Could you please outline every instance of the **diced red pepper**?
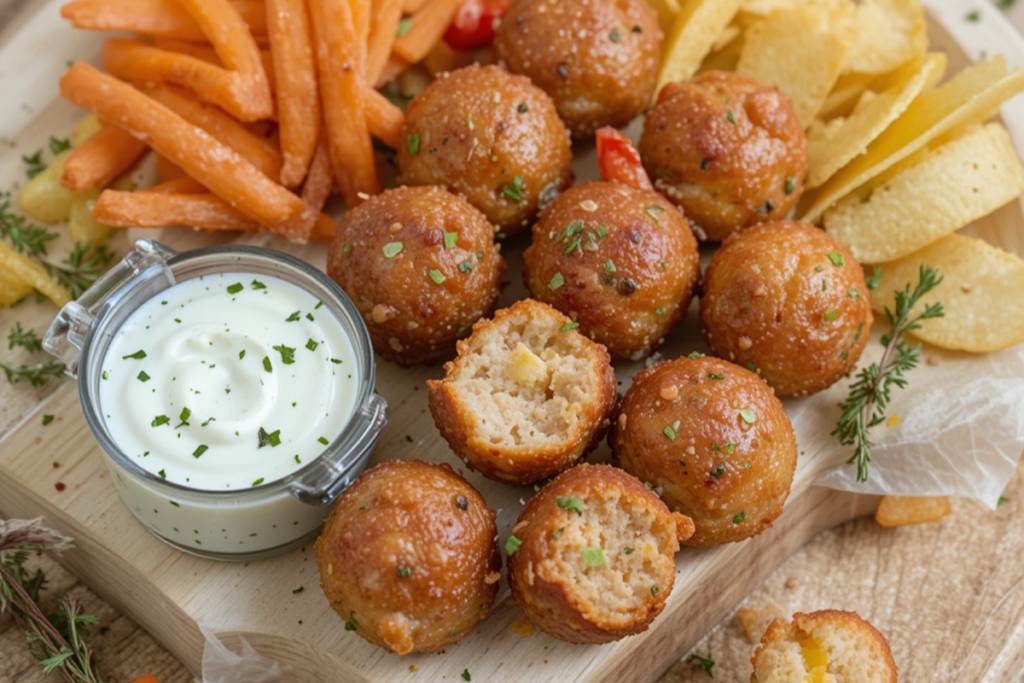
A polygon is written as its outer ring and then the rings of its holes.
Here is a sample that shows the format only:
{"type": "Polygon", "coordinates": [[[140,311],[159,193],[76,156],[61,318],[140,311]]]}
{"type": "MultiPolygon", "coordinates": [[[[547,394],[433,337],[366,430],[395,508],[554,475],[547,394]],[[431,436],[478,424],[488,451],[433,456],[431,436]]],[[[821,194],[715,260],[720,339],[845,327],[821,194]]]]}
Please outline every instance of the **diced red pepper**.
{"type": "Polygon", "coordinates": [[[612,127],[604,127],[597,130],[596,135],[596,145],[599,169],[602,177],[609,181],[617,181],[638,189],[653,189],[642,163],[639,152],[632,142],[612,127]]]}

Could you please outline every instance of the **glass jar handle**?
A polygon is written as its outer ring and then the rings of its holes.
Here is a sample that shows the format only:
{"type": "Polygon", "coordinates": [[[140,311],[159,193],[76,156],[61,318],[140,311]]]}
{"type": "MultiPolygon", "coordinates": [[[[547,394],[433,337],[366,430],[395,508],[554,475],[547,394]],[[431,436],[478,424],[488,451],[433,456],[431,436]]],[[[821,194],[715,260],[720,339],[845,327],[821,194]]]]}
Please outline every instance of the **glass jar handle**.
{"type": "Polygon", "coordinates": [[[48,330],[43,340],[44,349],[61,360],[65,365],[65,374],[76,380],[82,347],[88,333],[103,307],[116,298],[135,282],[142,273],[154,268],[159,268],[170,286],[174,280],[167,263],[177,252],[156,241],[139,240],[121,261],[100,278],[75,301],[70,302],[63,307],[48,330]]]}

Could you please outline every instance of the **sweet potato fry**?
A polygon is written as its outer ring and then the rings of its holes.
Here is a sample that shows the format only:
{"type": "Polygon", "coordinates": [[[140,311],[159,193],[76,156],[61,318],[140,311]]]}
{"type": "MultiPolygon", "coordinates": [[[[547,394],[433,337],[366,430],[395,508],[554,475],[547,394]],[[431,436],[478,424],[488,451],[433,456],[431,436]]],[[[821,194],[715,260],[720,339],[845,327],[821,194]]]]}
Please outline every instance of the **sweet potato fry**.
{"type": "Polygon", "coordinates": [[[281,155],[272,142],[251,132],[242,124],[215,106],[204,104],[184,90],[169,85],[143,89],[147,94],[189,122],[201,128],[218,140],[230,147],[271,179],[277,180],[280,174],[282,164],[281,155]]]}
{"type": "Polygon", "coordinates": [[[346,203],[351,208],[380,191],[380,183],[375,163],[371,137],[365,120],[362,90],[364,86],[359,69],[359,48],[349,0],[310,0],[310,7],[320,74],[332,75],[319,81],[334,175],[346,203]]]}
{"type": "Polygon", "coordinates": [[[402,17],[402,0],[376,0],[372,5],[367,51],[366,70],[366,82],[374,85],[381,76],[391,54],[398,27],[402,17]]]}
{"type": "Polygon", "coordinates": [[[305,0],[266,0],[268,32],[273,60],[273,69],[278,87],[276,98],[281,147],[284,161],[280,174],[281,183],[287,187],[297,187],[307,174],[320,134],[321,116],[317,77],[311,38],[309,17],[305,0]]]}
{"type": "Polygon", "coordinates": [[[389,83],[397,78],[410,68],[411,64],[397,54],[392,54],[385,65],[383,70],[374,84],[374,88],[379,88],[389,83]]]}
{"type": "Polygon", "coordinates": [[[423,64],[432,75],[436,76],[441,73],[447,72],[468,66],[474,62],[474,57],[471,53],[455,51],[444,40],[440,40],[423,60],[423,64]]]}
{"type": "Polygon", "coordinates": [[[951,508],[949,497],[921,497],[883,496],[875,515],[876,520],[881,526],[890,527],[919,524],[937,521],[950,514],[951,508]]]}
{"type": "Polygon", "coordinates": [[[369,88],[363,88],[363,101],[367,123],[371,134],[392,148],[397,148],[400,143],[401,129],[405,120],[405,115],[401,110],[375,89],[369,88]]]}
{"type": "Polygon", "coordinates": [[[338,226],[338,222],[325,214],[321,213],[317,216],[312,233],[309,237],[310,241],[319,242],[330,242],[338,226]]]}
{"type": "Polygon", "coordinates": [[[105,186],[136,163],[141,156],[147,151],[148,147],[129,133],[115,126],[104,126],[74,150],[65,162],[60,184],[66,189],[74,193],[80,193],[95,188],[105,186]]]}
{"type": "Polygon", "coordinates": [[[71,102],[95,113],[103,120],[136,133],[157,151],[227,202],[274,232],[293,240],[305,241],[318,217],[300,198],[271,180],[233,150],[158,102],[132,87],[83,63],[77,63],[60,80],[62,95],[71,102]]]}
{"type": "Polygon", "coordinates": [[[203,194],[209,192],[204,186],[194,179],[186,175],[182,175],[181,177],[168,181],[159,184],[142,191],[147,192],[161,194],[203,194]]]}
{"type": "Polygon", "coordinates": [[[259,224],[211,193],[190,194],[155,192],[122,192],[105,190],[97,200],[93,215],[103,223],[117,227],[157,228],[178,225],[200,228],[204,230],[217,231],[257,232],[261,229],[259,224]]]}
{"type": "MultiPolygon", "coordinates": [[[[215,49],[210,44],[198,43],[162,38],[154,38],[153,45],[160,49],[192,56],[217,66],[223,66],[215,49]]],[[[271,93],[275,92],[275,82],[272,57],[270,49],[261,49],[260,54],[266,76],[271,93]]]]}
{"type": "Polygon", "coordinates": [[[402,5],[402,9],[404,14],[411,14],[420,10],[430,0],[403,0],[402,5]]]}
{"type": "Polygon", "coordinates": [[[179,178],[186,175],[180,168],[161,154],[156,154],[155,170],[158,179],[163,183],[179,178]]]}
{"type": "Polygon", "coordinates": [[[302,190],[302,197],[304,202],[313,209],[320,212],[331,193],[334,183],[334,179],[331,166],[329,145],[325,133],[320,138],[302,190]]]}
{"type": "Polygon", "coordinates": [[[429,53],[443,36],[463,0],[430,0],[413,14],[411,28],[402,36],[397,38],[394,44],[394,52],[409,62],[418,63],[429,53]]]}
{"type": "MultiPolygon", "coordinates": [[[[109,31],[130,31],[142,34],[200,43],[210,42],[201,27],[177,0],[74,0],[61,7],[61,16],[71,22],[76,28],[109,31]]],[[[263,0],[231,0],[254,36],[265,36],[267,31],[263,0]]]]}

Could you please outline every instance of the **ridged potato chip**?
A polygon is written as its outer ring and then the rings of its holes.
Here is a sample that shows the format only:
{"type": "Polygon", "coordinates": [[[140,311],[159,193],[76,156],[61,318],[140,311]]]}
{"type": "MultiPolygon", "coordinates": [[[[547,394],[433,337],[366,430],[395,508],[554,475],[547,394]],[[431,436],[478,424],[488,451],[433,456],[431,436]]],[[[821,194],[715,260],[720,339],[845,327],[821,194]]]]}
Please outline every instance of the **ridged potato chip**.
{"type": "Polygon", "coordinates": [[[69,302],[72,297],[68,291],[51,277],[42,266],[26,256],[18,252],[5,242],[0,241],[0,271],[6,271],[46,296],[60,308],[69,302]]]}
{"type": "Polygon", "coordinates": [[[1007,131],[997,122],[982,127],[972,128],[954,140],[929,152],[915,165],[904,170],[863,196],[858,191],[846,197],[824,215],[824,226],[831,236],[851,249],[861,263],[875,263],[891,261],[913,253],[999,208],[1024,193],[1024,169],[1007,131]]]}
{"type": "Polygon", "coordinates": [[[919,304],[941,302],[945,313],[944,317],[922,321],[920,329],[912,333],[915,337],[941,348],[980,353],[1000,350],[1024,341],[1024,279],[1024,260],[981,240],[954,234],[949,235],[921,250],[901,259],[882,265],[879,286],[871,292],[871,305],[877,311],[883,311],[886,306],[893,308],[895,291],[918,281],[919,267],[924,264],[937,268],[944,280],[919,304]]]}
{"type": "Polygon", "coordinates": [[[884,496],[876,512],[875,518],[878,524],[885,527],[893,527],[925,523],[937,521],[950,514],[951,510],[950,502],[948,497],[900,496],[884,496]]]}
{"type": "Polygon", "coordinates": [[[1005,58],[997,56],[965,69],[940,86],[917,97],[900,117],[870,144],[866,152],[835,173],[824,185],[804,195],[798,213],[803,221],[816,222],[827,209],[843,197],[955,128],[994,110],[1000,103],[1024,89],[1024,70],[1007,71],[1005,58]]]}
{"type": "Polygon", "coordinates": [[[857,5],[855,19],[855,40],[852,45],[843,68],[844,73],[852,72],[874,74],[881,74],[892,70],[907,62],[924,54],[928,47],[927,26],[924,10],[918,0],[863,0],[857,5]]]}
{"type": "Polygon", "coordinates": [[[0,268],[0,308],[7,308],[13,305],[32,292],[33,288],[18,277],[12,272],[4,268],[0,268]]]}
{"type": "Polygon", "coordinates": [[[663,45],[663,59],[654,98],[667,83],[685,80],[694,75],[718,38],[736,15],[742,0],[683,0],[674,21],[672,29],[663,45]]]}
{"type": "Polygon", "coordinates": [[[741,13],[757,15],[763,17],[776,11],[794,9],[802,7],[813,6],[829,9],[844,10],[853,7],[853,3],[848,0],[744,0],[741,6],[741,13]]]}
{"type": "Polygon", "coordinates": [[[898,70],[903,78],[898,78],[893,86],[883,92],[869,95],[873,90],[865,90],[850,116],[839,125],[812,125],[808,133],[809,171],[806,187],[811,188],[819,187],[841,168],[867,150],[869,144],[900,116],[920,93],[934,86],[944,74],[947,61],[945,54],[932,53],[912,62],[898,70]]]}
{"type": "Polygon", "coordinates": [[[798,119],[804,127],[810,125],[837,80],[847,52],[846,43],[833,25],[828,11],[809,6],[794,9],[775,11],[746,31],[745,40],[736,71],[766,85],[778,88],[790,101],[798,119]]]}
{"type": "Polygon", "coordinates": [[[867,74],[843,74],[839,78],[819,111],[818,116],[825,120],[847,115],[861,96],[870,86],[874,77],[867,74]]]}
{"type": "Polygon", "coordinates": [[[745,33],[741,31],[719,49],[713,49],[703,61],[696,75],[698,75],[712,71],[735,71],[745,40],[745,33]]]}

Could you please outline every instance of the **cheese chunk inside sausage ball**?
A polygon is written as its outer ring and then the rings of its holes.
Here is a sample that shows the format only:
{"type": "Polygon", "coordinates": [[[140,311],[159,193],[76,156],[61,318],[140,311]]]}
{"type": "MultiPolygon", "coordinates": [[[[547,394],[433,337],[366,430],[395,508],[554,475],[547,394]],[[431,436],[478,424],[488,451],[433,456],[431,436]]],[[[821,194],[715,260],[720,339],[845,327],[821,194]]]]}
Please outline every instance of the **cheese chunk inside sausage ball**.
{"type": "Polygon", "coordinates": [[[576,138],[589,138],[601,126],[623,127],[642,112],[651,100],[659,69],[662,37],[656,13],[645,0],[515,0],[499,27],[494,43],[498,58],[514,73],[525,75],[552,97],[562,119],[576,138]]]}
{"type": "Polygon", "coordinates": [[[523,230],[535,219],[539,209],[573,182],[571,141],[550,98],[526,78],[513,75],[495,66],[472,66],[441,75],[409,104],[397,156],[401,182],[410,185],[439,185],[464,196],[493,223],[509,234],[523,230]]]}
{"type": "Polygon", "coordinates": [[[750,228],[727,239],[713,257],[705,275],[701,309],[702,330],[715,354],[757,371],[780,396],[805,396],[829,387],[853,369],[866,344],[873,319],[864,274],[853,253],[822,230],[803,223],[780,221],[750,228]]]}
{"type": "Polygon", "coordinates": [[[508,579],[514,598],[531,622],[552,636],[574,643],[605,643],[645,631],[662,610],[674,584],[676,566],[674,560],[680,541],[693,533],[693,523],[683,515],[670,512],[664,503],[633,476],[608,465],[579,465],[559,475],[526,504],[506,546],[508,557],[508,579]]]}
{"type": "Polygon", "coordinates": [[[641,359],[661,344],[667,332],[684,319],[700,275],[699,256],[696,241],[683,215],[660,194],[612,182],[591,182],[568,190],[549,206],[533,229],[531,246],[524,252],[524,279],[533,297],[556,307],[579,323],[580,331],[607,347],[613,358],[641,359]]]}
{"type": "Polygon", "coordinates": [[[458,641],[489,612],[497,592],[501,561],[496,542],[495,512],[488,509],[482,495],[447,464],[436,465],[412,460],[385,462],[364,472],[337,500],[315,547],[323,592],[348,629],[374,644],[399,654],[436,651],[458,641]]]}
{"type": "Polygon", "coordinates": [[[655,488],[671,509],[691,517],[697,528],[688,545],[714,545],[738,541],[760,534],[781,514],[792,483],[797,460],[797,446],[792,426],[779,400],[756,374],[723,360],[707,357],[690,357],[659,363],[638,374],[618,407],[609,437],[615,463],[655,488]]]}
{"type": "Polygon", "coordinates": [[[328,256],[327,273],[349,296],[365,319],[375,350],[387,359],[406,364],[424,362],[452,354],[459,332],[465,333],[475,321],[492,312],[500,293],[499,285],[506,266],[494,241],[495,229],[480,212],[463,199],[437,187],[404,187],[383,192],[346,214],[335,233],[328,256]]]}
{"type": "Polygon", "coordinates": [[[801,197],[808,168],[808,149],[805,134],[787,99],[779,91],[735,73],[710,72],[684,82],[669,84],[661,90],[656,106],[648,113],[639,146],[643,162],[657,189],[680,206],[701,237],[718,242],[737,230],[765,221],[784,218],[801,197]]]}

